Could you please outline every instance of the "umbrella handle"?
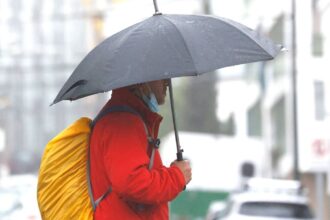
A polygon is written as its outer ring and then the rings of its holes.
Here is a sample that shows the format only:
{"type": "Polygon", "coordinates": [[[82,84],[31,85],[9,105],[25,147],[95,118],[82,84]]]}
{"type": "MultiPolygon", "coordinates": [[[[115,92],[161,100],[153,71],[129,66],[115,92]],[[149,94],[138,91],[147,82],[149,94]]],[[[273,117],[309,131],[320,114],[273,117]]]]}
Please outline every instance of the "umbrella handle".
{"type": "MultiPolygon", "coordinates": [[[[177,151],[176,156],[177,154],[177,161],[183,161],[183,148],[182,150],[180,145],[179,138],[179,137],[176,125],[176,120],[174,106],[174,100],[172,84],[171,77],[168,81],[170,97],[171,110],[172,114],[173,124],[174,128],[175,136],[177,151]]],[[[187,189],[186,188],[186,186],[184,186],[183,190],[187,189]]]]}
{"type": "Polygon", "coordinates": [[[170,78],[168,81],[170,97],[170,101],[171,107],[172,117],[174,129],[176,143],[177,151],[177,161],[182,161],[183,159],[183,149],[181,149],[179,138],[178,132],[176,124],[176,118],[175,116],[174,101],[173,91],[172,82],[170,78]]]}
{"type": "Polygon", "coordinates": [[[183,161],[183,149],[180,149],[180,151],[176,153],[177,157],[177,161],[183,161]]]}

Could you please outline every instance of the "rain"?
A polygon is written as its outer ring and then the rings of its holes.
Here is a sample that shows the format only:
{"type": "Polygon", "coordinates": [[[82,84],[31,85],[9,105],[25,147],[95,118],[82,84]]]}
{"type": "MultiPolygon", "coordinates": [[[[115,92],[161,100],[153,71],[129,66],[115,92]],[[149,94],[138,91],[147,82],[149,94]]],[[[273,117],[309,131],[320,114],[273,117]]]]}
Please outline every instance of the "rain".
{"type": "MultiPolygon", "coordinates": [[[[330,47],[330,0],[281,0],[273,1],[251,0],[158,0],[158,11],[164,14],[213,15],[238,22],[268,37],[284,47],[275,59],[222,68],[213,72],[192,77],[180,77],[172,79],[177,128],[184,159],[189,159],[192,169],[192,179],[183,192],[169,204],[169,218],[173,220],[235,220],[258,217],[278,219],[330,220],[330,77],[329,73],[330,47]]],[[[111,91],[106,91],[73,101],[65,100],[53,105],[54,99],[66,81],[80,62],[97,45],[110,36],[153,15],[155,11],[153,0],[0,0],[0,220],[41,219],[37,198],[37,189],[40,166],[47,143],[68,126],[81,117],[87,117],[93,119],[111,96],[111,91]]],[[[164,165],[169,166],[176,157],[176,136],[173,126],[169,92],[165,103],[160,108],[159,114],[163,116],[159,137],[161,141],[159,149],[164,165]]],[[[187,25],[193,25],[195,21],[186,21],[187,25]]],[[[166,70],[163,74],[172,75],[166,70]]]]}

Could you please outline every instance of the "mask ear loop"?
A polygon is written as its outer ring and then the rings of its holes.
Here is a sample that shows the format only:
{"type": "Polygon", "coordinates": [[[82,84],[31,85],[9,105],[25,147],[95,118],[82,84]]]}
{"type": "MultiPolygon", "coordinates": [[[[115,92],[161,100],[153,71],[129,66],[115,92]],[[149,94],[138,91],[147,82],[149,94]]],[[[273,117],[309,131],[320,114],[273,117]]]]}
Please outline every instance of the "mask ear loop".
{"type": "Polygon", "coordinates": [[[147,83],[139,83],[141,84],[136,84],[136,87],[134,88],[134,92],[138,97],[142,98],[142,96],[144,96],[148,97],[149,100],[150,96],[150,93],[151,95],[152,91],[149,84],[147,83]],[[148,91],[148,94],[145,94],[145,87],[148,91]]]}
{"type": "MultiPolygon", "coordinates": [[[[135,95],[141,99],[143,99],[141,98],[145,95],[144,92],[143,83],[138,83],[140,84],[136,84],[130,88],[130,91],[135,95]]],[[[148,89],[149,91],[149,88],[148,89]]]]}
{"type": "Polygon", "coordinates": [[[144,94],[150,99],[151,92],[152,94],[153,92],[149,84],[150,83],[145,83],[146,86],[148,90],[148,94],[146,94],[148,95],[144,94]]]}

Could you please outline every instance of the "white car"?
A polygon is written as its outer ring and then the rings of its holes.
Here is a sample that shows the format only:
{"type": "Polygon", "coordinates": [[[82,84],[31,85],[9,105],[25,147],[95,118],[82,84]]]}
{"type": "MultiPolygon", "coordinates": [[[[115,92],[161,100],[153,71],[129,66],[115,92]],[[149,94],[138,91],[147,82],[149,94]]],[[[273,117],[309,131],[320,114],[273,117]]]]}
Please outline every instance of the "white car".
{"type": "Polygon", "coordinates": [[[228,200],[226,208],[218,211],[218,216],[214,216],[213,220],[220,220],[218,219],[227,220],[315,220],[315,219],[309,206],[308,199],[305,195],[299,183],[294,181],[279,180],[269,180],[261,181],[261,184],[259,180],[254,183],[247,183],[247,188],[243,191],[232,195],[228,200]]]}
{"type": "Polygon", "coordinates": [[[211,220],[222,219],[222,218],[226,213],[225,214],[226,208],[226,203],[223,201],[216,201],[218,200],[211,202],[208,209],[205,219],[206,220],[211,220]]]}

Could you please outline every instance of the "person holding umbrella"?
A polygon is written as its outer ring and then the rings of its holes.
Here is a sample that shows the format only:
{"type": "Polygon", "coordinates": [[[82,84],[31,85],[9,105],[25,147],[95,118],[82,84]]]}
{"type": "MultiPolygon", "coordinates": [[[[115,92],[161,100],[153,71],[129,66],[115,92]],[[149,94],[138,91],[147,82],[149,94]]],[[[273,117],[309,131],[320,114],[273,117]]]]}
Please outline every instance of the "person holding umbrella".
{"type": "Polygon", "coordinates": [[[162,163],[161,158],[157,150],[153,151],[152,148],[157,148],[157,143],[148,144],[148,135],[154,140],[157,140],[158,130],[162,117],[157,113],[158,109],[158,105],[164,104],[169,80],[158,80],[134,85],[113,90],[111,98],[101,112],[108,108],[116,108],[116,106],[125,106],[135,112],[118,111],[107,114],[100,118],[94,126],[90,142],[90,170],[92,190],[94,198],[100,198],[111,186],[111,192],[103,197],[95,210],[94,215],[95,219],[169,219],[168,208],[168,202],[174,199],[185,187],[191,180],[192,176],[191,168],[189,162],[185,160],[173,162],[170,167],[165,167],[162,163]],[[150,165],[151,157],[153,157],[153,165],[150,165]]]}
{"type": "Polygon", "coordinates": [[[222,68],[230,66],[274,59],[284,47],[275,43],[269,38],[241,24],[226,18],[202,15],[190,15],[164,14],[160,13],[154,0],[155,11],[154,15],[119,32],[107,38],[90,51],[74,70],[57,95],[52,104],[67,100],[73,101],[94,94],[112,91],[112,97],[95,120],[90,143],[90,165],[88,169],[89,195],[93,207],[95,219],[169,219],[167,204],[179,194],[191,180],[191,168],[188,161],[183,160],[182,149],[180,145],[178,131],[175,118],[172,85],[172,79],[177,77],[198,76],[222,68]],[[158,105],[163,104],[168,86],[177,152],[177,160],[172,163],[170,167],[163,166],[157,149],[159,144],[157,138],[158,130],[162,117],[157,114],[158,105]]]}

